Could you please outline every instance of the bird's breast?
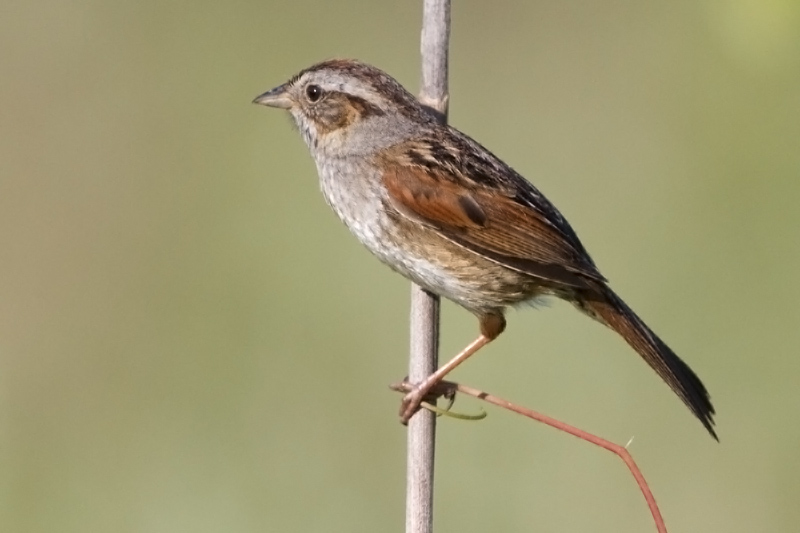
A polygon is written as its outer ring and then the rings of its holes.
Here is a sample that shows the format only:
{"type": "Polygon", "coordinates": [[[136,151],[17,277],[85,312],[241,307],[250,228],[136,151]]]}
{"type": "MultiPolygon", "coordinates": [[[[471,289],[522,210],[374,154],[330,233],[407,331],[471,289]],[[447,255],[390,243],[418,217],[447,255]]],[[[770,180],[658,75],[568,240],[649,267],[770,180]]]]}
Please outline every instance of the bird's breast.
{"type": "Polygon", "coordinates": [[[317,160],[317,165],[322,193],[327,203],[350,230],[365,246],[375,253],[380,246],[383,236],[382,225],[381,193],[379,180],[380,176],[365,164],[346,159],[340,160],[324,160],[317,160]]]}

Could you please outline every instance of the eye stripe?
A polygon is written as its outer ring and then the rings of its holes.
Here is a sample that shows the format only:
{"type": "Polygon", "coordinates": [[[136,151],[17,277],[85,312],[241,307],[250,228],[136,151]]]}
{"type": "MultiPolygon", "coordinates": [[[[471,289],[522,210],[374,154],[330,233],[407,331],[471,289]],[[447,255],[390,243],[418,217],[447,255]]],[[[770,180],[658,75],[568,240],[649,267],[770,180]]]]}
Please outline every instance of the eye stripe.
{"type": "Polygon", "coordinates": [[[342,92],[343,93],[335,93],[346,99],[347,99],[354,108],[358,111],[362,118],[372,116],[382,116],[386,114],[382,109],[363,98],[342,92]]]}

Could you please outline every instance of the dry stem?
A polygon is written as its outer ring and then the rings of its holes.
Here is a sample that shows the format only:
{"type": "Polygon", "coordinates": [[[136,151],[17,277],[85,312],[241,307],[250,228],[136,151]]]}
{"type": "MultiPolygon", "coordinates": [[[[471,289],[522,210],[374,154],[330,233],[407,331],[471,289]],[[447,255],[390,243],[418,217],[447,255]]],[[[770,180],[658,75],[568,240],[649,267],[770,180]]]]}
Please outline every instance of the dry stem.
{"type": "MultiPolygon", "coordinates": [[[[431,396],[446,396],[451,395],[456,391],[474,397],[548,425],[605,449],[615,454],[623,460],[628,467],[636,481],[646,501],[654,520],[658,533],[667,533],[665,523],[651,491],[643,475],[625,446],[614,443],[561,421],[471,387],[452,382],[443,381],[431,391],[431,396]]],[[[392,390],[407,393],[410,389],[410,385],[407,381],[391,385],[392,390]]]]}

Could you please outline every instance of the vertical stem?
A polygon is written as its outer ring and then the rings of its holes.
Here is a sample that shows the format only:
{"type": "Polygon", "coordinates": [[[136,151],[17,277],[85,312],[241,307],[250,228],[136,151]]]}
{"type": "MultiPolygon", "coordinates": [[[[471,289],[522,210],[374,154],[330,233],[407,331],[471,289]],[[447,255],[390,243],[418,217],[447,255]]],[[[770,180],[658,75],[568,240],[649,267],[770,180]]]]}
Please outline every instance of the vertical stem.
{"type": "Polygon", "coordinates": [[[422,77],[420,94],[419,98],[422,103],[440,113],[442,122],[446,122],[449,99],[448,84],[448,56],[450,25],[450,0],[424,0],[423,26],[421,35],[422,77]]]}
{"type": "MultiPolygon", "coordinates": [[[[435,414],[422,409],[409,420],[407,442],[407,474],[406,533],[433,533],[433,486],[435,439],[435,414]]],[[[421,40],[422,76],[420,102],[440,113],[442,122],[446,121],[448,102],[448,50],[450,23],[450,0],[424,0],[421,40]]],[[[411,297],[409,380],[413,383],[419,382],[435,371],[438,365],[439,318],[439,298],[412,284],[411,297]]]]}
{"type": "MultiPolygon", "coordinates": [[[[406,533],[433,533],[433,490],[436,419],[435,413],[422,408],[409,420],[407,438],[406,533]]],[[[411,355],[409,363],[409,379],[411,383],[418,383],[437,369],[439,310],[439,298],[416,285],[412,284],[411,291],[411,355]]]]}

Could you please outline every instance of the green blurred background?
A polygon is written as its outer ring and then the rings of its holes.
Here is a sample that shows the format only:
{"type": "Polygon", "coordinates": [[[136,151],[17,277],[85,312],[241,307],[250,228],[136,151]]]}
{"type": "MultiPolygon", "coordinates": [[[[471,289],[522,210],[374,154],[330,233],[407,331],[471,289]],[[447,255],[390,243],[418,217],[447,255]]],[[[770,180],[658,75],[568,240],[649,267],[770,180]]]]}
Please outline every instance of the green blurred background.
{"type": "MultiPolygon", "coordinates": [[[[253,97],[315,61],[338,56],[362,58],[387,70],[414,91],[418,86],[421,2],[91,1],[0,3],[0,532],[358,532],[403,530],[405,432],[395,418],[399,397],[385,386],[406,373],[408,283],[370,257],[325,206],[307,150],[285,115],[249,104],[253,97]]],[[[800,238],[800,3],[789,0],[683,1],[665,4],[627,2],[454,2],[451,54],[451,122],[495,151],[543,190],[563,210],[612,284],[703,378],[716,404],[721,445],[713,442],[677,399],[618,337],[564,305],[510,313],[508,331],[499,341],[454,374],[456,378],[623,443],[635,435],[632,450],[649,481],[672,531],[796,532],[800,516],[800,315],[800,238]]],[[[436,524],[439,531],[652,531],[648,510],[623,464],[605,451],[492,408],[483,423],[441,422],[438,443],[436,524]]],[[[478,326],[469,312],[444,304],[442,356],[451,354],[475,336],[478,326]]],[[[475,412],[479,404],[462,398],[456,408],[475,412]]]]}

